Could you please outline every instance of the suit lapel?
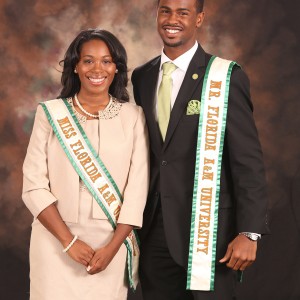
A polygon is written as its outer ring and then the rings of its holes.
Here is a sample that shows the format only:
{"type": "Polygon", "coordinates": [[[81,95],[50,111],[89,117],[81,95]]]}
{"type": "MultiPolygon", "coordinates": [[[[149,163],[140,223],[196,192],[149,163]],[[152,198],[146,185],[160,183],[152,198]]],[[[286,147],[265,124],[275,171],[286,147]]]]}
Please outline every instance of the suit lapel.
{"type": "Polygon", "coordinates": [[[143,100],[142,98],[144,111],[147,121],[148,129],[151,141],[151,148],[158,158],[161,152],[163,142],[161,136],[157,122],[155,118],[154,109],[155,111],[155,106],[154,102],[158,76],[160,63],[160,56],[154,60],[147,71],[147,82],[145,85],[146,89],[143,92],[143,100]]]}
{"type": "MultiPolygon", "coordinates": [[[[166,148],[175,130],[182,115],[186,112],[186,108],[189,101],[190,101],[193,94],[195,90],[199,85],[202,81],[205,74],[205,69],[206,71],[205,64],[206,66],[205,59],[205,53],[199,44],[198,48],[190,63],[186,73],[182,84],[177,97],[171,113],[170,119],[166,135],[166,138],[163,146],[163,150],[166,148]],[[193,75],[198,74],[198,78],[194,80],[193,75]]],[[[201,95],[198,96],[201,97],[201,95]]]]}

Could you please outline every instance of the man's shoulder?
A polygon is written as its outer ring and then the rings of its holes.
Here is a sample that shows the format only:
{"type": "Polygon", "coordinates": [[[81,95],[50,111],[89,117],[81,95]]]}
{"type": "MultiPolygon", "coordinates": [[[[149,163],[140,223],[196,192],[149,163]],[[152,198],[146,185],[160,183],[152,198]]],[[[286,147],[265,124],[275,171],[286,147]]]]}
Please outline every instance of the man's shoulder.
{"type": "MultiPolygon", "coordinates": [[[[207,67],[208,63],[213,56],[215,57],[219,57],[219,58],[234,62],[233,68],[232,70],[232,74],[234,78],[237,77],[246,77],[247,80],[247,75],[240,64],[237,62],[222,56],[219,56],[217,55],[204,52],[205,58],[205,64],[207,67]]],[[[232,79],[232,76],[231,77],[232,79]]]]}
{"type": "Polygon", "coordinates": [[[161,55],[157,56],[145,63],[139,66],[134,69],[134,72],[141,73],[139,72],[144,72],[148,70],[159,63],[160,61],[161,56],[159,56],[161,55]]]}

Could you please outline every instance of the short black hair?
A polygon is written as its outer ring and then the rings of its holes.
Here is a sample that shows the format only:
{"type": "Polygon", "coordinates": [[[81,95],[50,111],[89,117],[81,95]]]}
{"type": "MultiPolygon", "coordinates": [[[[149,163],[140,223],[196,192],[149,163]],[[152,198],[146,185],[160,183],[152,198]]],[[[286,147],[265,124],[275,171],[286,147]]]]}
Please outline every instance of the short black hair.
{"type": "MultiPolygon", "coordinates": [[[[199,13],[203,11],[204,4],[204,0],[195,0],[196,7],[197,13],[199,13]]],[[[160,1],[161,0],[158,0],[157,3],[159,6],[160,1]]]]}
{"type": "Polygon", "coordinates": [[[61,78],[61,83],[63,87],[58,98],[63,98],[72,97],[79,92],[81,85],[78,74],[74,73],[75,68],[80,59],[80,55],[83,44],[91,40],[99,39],[103,41],[107,46],[118,71],[115,75],[114,79],[109,89],[109,93],[116,98],[125,101],[129,101],[129,95],[126,88],[128,83],[127,54],[125,48],[117,38],[113,34],[108,31],[100,29],[88,29],[82,31],[77,35],[68,48],[65,54],[64,59],[59,62],[63,66],[63,70],[61,78]]]}

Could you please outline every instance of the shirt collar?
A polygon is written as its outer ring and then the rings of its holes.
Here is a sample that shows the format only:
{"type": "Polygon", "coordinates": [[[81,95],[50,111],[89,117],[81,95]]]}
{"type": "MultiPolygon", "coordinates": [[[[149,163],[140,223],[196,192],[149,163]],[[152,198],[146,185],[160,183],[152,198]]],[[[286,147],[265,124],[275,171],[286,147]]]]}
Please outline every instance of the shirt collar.
{"type": "Polygon", "coordinates": [[[195,43],[193,47],[183,54],[172,61],[165,53],[164,52],[162,48],[161,58],[160,71],[162,68],[163,63],[168,62],[173,62],[177,67],[185,72],[187,71],[189,64],[198,48],[198,43],[196,40],[195,43]]]}

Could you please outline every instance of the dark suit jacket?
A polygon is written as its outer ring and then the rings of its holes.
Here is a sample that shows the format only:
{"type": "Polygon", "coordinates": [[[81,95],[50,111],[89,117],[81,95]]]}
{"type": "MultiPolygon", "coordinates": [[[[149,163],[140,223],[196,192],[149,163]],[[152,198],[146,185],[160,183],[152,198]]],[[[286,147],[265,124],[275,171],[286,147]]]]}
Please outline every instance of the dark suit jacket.
{"type": "MultiPolygon", "coordinates": [[[[154,112],[155,108],[154,101],[160,62],[160,56],[135,69],[132,75],[132,80],[135,100],[137,104],[143,107],[149,129],[151,153],[151,170],[150,189],[148,199],[144,213],[144,224],[140,234],[142,243],[147,234],[152,221],[159,197],[160,195],[166,238],[171,255],[177,263],[187,267],[190,229],[197,137],[199,115],[186,115],[187,103],[193,99],[200,100],[204,74],[211,55],[205,53],[199,44],[198,49],[191,61],[172,110],[165,141],[163,144],[154,112]],[[200,75],[196,81],[192,77],[194,73],[200,75]]],[[[247,232],[266,233],[266,212],[267,208],[265,175],[261,148],[254,121],[249,89],[249,80],[240,67],[235,67],[231,77],[227,121],[221,175],[217,252],[217,261],[224,255],[229,242],[240,232],[247,232]]]]}

